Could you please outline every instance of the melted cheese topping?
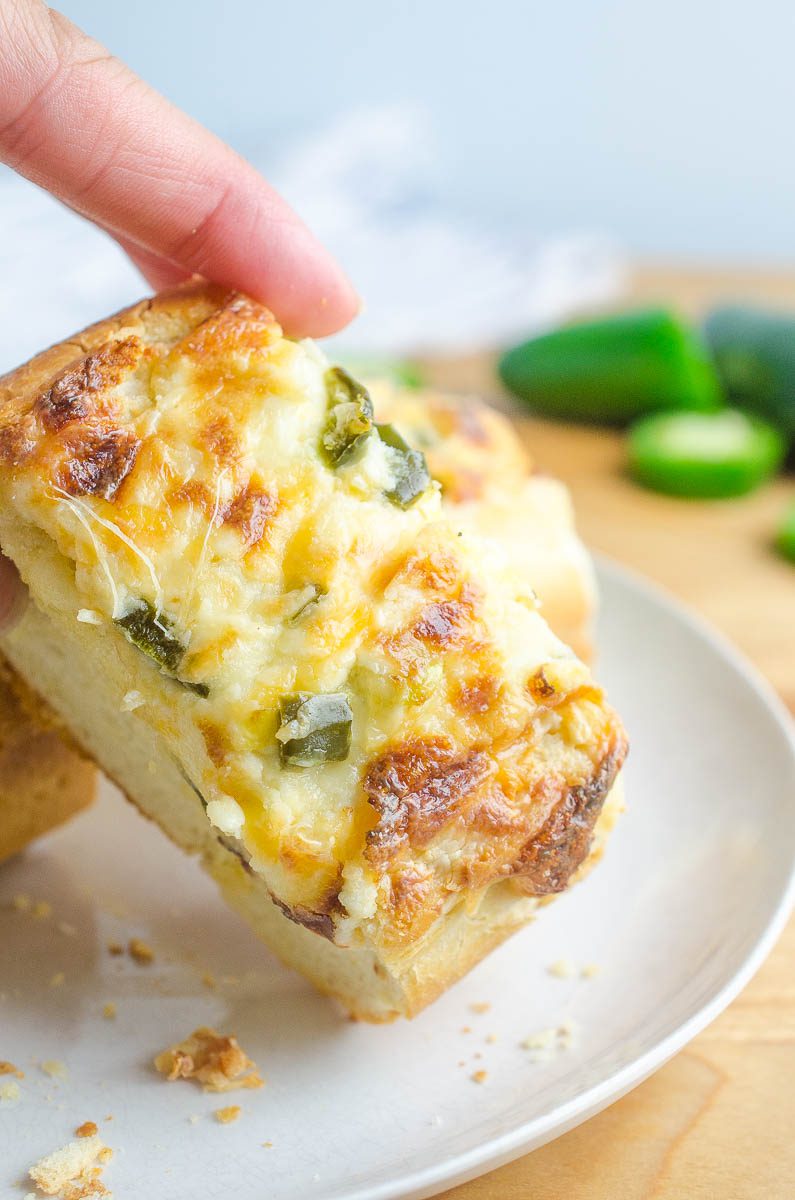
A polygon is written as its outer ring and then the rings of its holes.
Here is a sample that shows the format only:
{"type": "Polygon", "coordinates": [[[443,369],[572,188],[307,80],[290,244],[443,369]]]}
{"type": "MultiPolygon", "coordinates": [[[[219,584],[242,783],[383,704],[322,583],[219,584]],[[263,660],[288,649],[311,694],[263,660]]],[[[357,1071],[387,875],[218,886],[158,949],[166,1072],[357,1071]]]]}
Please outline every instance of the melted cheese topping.
{"type": "Polygon", "coordinates": [[[495,545],[447,523],[436,484],[405,510],[388,501],[392,452],[373,436],[358,461],[332,470],[320,451],[327,414],[326,362],[315,345],[286,340],[268,312],[244,298],[207,291],[138,308],[36,393],[7,397],[0,425],[0,454],[14,474],[14,502],[24,518],[46,532],[73,566],[80,608],[110,624],[144,602],[184,652],[168,679],[138,650],[134,719],[154,724],[205,801],[208,818],[227,842],[233,841],[282,904],[295,912],[332,913],[346,936],[376,919],[396,938],[417,937],[461,889],[512,873],[527,837],[542,827],[566,789],[589,780],[620,742],[620,729],[582,664],[553,635],[537,611],[534,594],[495,545]],[[278,746],[279,700],[292,692],[345,693],[352,712],[352,745],[346,759],[303,768],[283,766],[278,746]]]}

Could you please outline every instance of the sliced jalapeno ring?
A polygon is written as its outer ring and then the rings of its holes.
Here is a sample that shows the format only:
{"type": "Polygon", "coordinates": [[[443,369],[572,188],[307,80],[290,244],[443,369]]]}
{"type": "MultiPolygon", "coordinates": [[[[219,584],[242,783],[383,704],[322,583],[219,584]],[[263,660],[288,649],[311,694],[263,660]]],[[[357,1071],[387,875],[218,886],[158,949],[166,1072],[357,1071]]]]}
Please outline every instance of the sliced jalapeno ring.
{"type": "Polygon", "coordinates": [[[325,381],[328,400],[328,416],[321,438],[321,452],[329,466],[335,468],[353,461],[360,456],[373,430],[373,407],[368,391],[341,367],[332,367],[325,373],[325,381]]]}
{"type": "Polygon", "coordinates": [[[282,766],[307,767],[334,761],[342,761],[347,758],[351,743],[352,713],[345,693],[317,693],[299,692],[281,697],[279,703],[280,724],[276,734],[282,766]]]}
{"type": "Polygon", "coordinates": [[[431,476],[424,455],[419,451],[412,448],[391,424],[376,425],[379,436],[386,446],[393,452],[390,457],[393,474],[393,484],[384,494],[394,504],[404,509],[410,507],[426,490],[431,482],[431,476]]]}

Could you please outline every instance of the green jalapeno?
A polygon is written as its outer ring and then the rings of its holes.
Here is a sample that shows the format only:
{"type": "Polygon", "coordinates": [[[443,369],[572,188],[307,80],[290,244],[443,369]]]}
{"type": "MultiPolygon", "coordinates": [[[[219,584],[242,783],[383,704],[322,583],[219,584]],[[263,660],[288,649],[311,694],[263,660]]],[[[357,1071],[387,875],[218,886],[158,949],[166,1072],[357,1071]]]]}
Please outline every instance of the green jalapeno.
{"type": "Polygon", "coordinates": [[[752,490],[774,474],[781,464],[786,450],[785,440],[775,428],[755,417],[731,408],[714,413],[664,413],[648,416],[633,424],[628,435],[629,467],[638,481],[655,490],[684,497],[720,499],[741,495],[752,490]]]}
{"type": "Polygon", "coordinates": [[[115,623],[122,629],[128,640],[152,660],[165,672],[187,689],[205,698],[210,694],[206,684],[187,681],[179,678],[177,673],[185,654],[185,646],[173,631],[173,622],[163,613],[158,614],[148,601],[140,600],[123,616],[115,619],[115,623]]]}
{"type": "Polygon", "coordinates": [[[277,734],[281,766],[308,767],[334,761],[342,761],[347,758],[351,743],[352,713],[346,696],[342,693],[326,694],[300,692],[281,697],[279,704],[280,725],[277,734]]]}
{"type": "Polygon", "coordinates": [[[368,391],[340,367],[332,367],[325,373],[325,381],[328,400],[328,416],[321,438],[321,453],[330,467],[335,468],[356,460],[364,450],[367,440],[373,432],[373,407],[368,391]]]}
{"type": "Polygon", "coordinates": [[[779,551],[786,558],[795,564],[795,504],[792,504],[785,513],[784,518],[779,527],[776,539],[776,544],[779,551]]]}
{"type": "Polygon", "coordinates": [[[711,410],[721,406],[721,393],[715,369],[699,334],[672,312],[656,309],[624,313],[556,329],[506,351],[499,361],[498,370],[504,385],[536,412],[556,419],[612,423],[622,423],[652,411],[680,409],[711,410]]]}
{"type": "Polygon", "coordinates": [[[424,455],[410,446],[392,425],[386,424],[376,426],[380,438],[392,452],[389,456],[393,474],[393,484],[384,494],[394,504],[403,509],[410,507],[426,490],[432,481],[424,455]]]}
{"type": "Polygon", "coordinates": [[[795,440],[795,315],[744,306],[728,306],[713,311],[706,320],[704,330],[707,342],[713,354],[717,370],[730,401],[753,412],[777,426],[790,441],[795,440]]]}
{"type": "Polygon", "coordinates": [[[317,605],[320,601],[327,593],[325,589],[316,584],[310,584],[306,586],[312,589],[312,594],[307,597],[304,601],[287,619],[288,626],[294,626],[300,623],[317,605]]]}

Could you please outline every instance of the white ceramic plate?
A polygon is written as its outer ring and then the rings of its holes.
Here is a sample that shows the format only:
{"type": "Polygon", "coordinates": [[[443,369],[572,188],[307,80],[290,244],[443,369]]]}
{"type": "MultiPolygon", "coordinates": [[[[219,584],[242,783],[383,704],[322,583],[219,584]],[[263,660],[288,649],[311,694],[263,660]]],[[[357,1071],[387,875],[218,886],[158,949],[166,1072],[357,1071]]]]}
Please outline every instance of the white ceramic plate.
{"type": "Polygon", "coordinates": [[[116,1153],[105,1177],[117,1196],[169,1200],[293,1200],[427,1196],[558,1136],[630,1089],[688,1041],[732,999],[767,954],[789,911],[795,855],[795,754],[788,715],[727,646],[663,595],[613,567],[603,567],[599,673],[628,726],[633,749],[625,778],[629,806],[597,870],[414,1022],[373,1028],[344,1021],[301,980],[279,967],[219,901],[209,881],[107,787],[98,806],[0,871],[0,1055],[26,1070],[16,1105],[0,1104],[0,1192],[13,1196],[30,1163],[67,1140],[78,1123],[94,1119],[116,1153]],[[213,1097],[184,1081],[167,1085],[150,1068],[153,1054],[203,1022],[236,1034],[268,1078],[264,1090],[213,1097]],[[108,954],[106,943],[136,934],[152,944],[157,960],[147,968],[108,954]],[[602,968],[595,977],[556,978],[545,969],[561,958],[602,968]],[[17,892],[52,904],[53,916],[38,919],[7,904],[17,892]],[[521,1048],[527,1036],[563,1026],[571,1033],[543,1050],[521,1048]],[[235,1101],[244,1109],[236,1124],[220,1125],[211,1114],[217,1106],[235,1101]],[[69,1078],[53,1081],[36,1064],[49,1058],[65,1062],[69,1078]],[[117,1006],[115,1021],[100,1015],[108,1000],[117,1006]],[[214,991],[200,980],[204,971],[217,978],[214,991]]]}

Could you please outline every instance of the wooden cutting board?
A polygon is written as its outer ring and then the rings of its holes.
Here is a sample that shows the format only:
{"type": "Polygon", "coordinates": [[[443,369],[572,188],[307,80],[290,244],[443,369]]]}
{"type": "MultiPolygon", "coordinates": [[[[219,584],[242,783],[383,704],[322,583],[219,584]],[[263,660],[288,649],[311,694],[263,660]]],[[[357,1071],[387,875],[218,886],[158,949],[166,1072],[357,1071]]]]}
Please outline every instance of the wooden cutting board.
{"type": "MultiPolygon", "coordinates": [[[[795,1195],[795,917],[763,968],[727,1011],[656,1075],[601,1114],[540,1150],[447,1194],[456,1200],[701,1200],[791,1200],[795,1195]]],[[[694,607],[731,638],[773,684],[795,713],[795,567],[779,559],[770,547],[775,527],[787,502],[795,500],[795,479],[781,479],[753,496],[735,501],[703,503],[669,499],[640,490],[624,476],[622,436],[614,431],[558,425],[520,417],[519,425],[538,466],[564,479],[573,493],[580,531],[589,545],[647,574],[694,607]]],[[[661,300],[696,315],[715,300],[748,299],[795,309],[795,273],[785,274],[647,268],[637,272],[630,285],[631,302],[661,300]]],[[[434,383],[493,396],[497,393],[491,355],[428,363],[434,383]]]]}

